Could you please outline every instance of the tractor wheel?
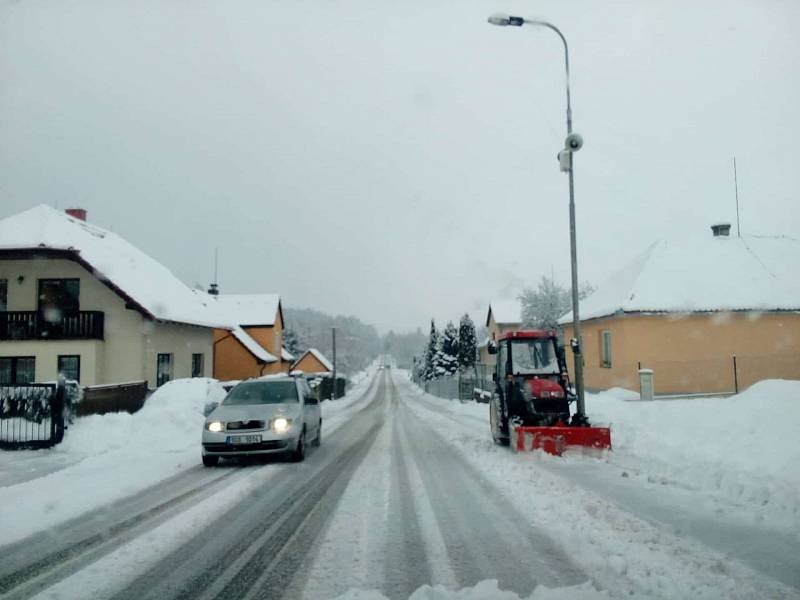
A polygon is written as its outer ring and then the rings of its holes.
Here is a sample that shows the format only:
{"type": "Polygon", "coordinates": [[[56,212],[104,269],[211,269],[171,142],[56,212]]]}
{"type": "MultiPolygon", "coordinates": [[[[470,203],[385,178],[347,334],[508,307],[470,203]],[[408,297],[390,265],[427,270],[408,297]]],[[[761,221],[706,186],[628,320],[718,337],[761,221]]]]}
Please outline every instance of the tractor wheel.
{"type": "Polygon", "coordinates": [[[494,394],[490,402],[489,412],[491,433],[495,444],[508,446],[510,442],[508,434],[508,426],[506,421],[502,415],[500,402],[497,395],[494,394]]]}

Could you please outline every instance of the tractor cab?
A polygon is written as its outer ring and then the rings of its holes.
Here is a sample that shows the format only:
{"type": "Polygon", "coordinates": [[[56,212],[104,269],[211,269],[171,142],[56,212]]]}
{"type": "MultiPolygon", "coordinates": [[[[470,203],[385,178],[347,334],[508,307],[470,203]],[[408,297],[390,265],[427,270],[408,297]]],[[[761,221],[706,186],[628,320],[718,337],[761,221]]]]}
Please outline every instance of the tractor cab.
{"type": "Polygon", "coordinates": [[[496,412],[493,421],[493,429],[500,438],[508,438],[509,423],[526,426],[542,426],[568,423],[570,418],[569,404],[574,398],[569,384],[564,349],[559,345],[557,332],[549,330],[525,330],[508,333],[489,345],[489,352],[496,355],[496,368],[493,377],[495,384],[492,412],[496,412]]]}

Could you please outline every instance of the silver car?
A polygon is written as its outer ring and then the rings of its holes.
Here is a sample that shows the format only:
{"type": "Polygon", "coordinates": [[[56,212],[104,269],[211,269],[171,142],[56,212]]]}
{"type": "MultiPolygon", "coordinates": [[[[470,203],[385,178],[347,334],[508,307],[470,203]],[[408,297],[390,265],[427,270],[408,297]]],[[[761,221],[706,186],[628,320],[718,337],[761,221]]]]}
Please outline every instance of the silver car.
{"type": "Polygon", "coordinates": [[[322,421],[318,399],[304,379],[299,377],[279,376],[271,376],[243,381],[234,387],[220,404],[207,415],[202,434],[202,459],[205,466],[210,467],[218,464],[220,457],[230,457],[248,455],[284,454],[296,461],[304,461],[307,440],[315,446],[320,446],[322,421]]]}

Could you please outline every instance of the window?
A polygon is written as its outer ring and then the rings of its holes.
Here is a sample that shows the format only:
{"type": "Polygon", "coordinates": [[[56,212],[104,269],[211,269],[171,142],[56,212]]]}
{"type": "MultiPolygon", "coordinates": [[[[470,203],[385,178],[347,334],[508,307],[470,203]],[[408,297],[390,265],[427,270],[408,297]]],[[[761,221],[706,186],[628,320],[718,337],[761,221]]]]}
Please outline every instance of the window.
{"type": "Polygon", "coordinates": [[[294,404],[299,403],[298,389],[294,380],[285,381],[248,381],[238,384],[226,397],[223,401],[223,405],[245,405],[268,404],[294,404]]]}
{"type": "Polygon", "coordinates": [[[500,342],[496,362],[496,369],[498,382],[502,381],[505,377],[507,373],[508,366],[507,361],[507,357],[506,344],[500,342]]]}
{"type": "Polygon", "coordinates": [[[549,339],[532,339],[527,340],[516,340],[511,342],[511,356],[514,375],[529,375],[533,374],[546,375],[559,373],[559,368],[553,340],[549,339]]]}
{"type": "Polygon", "coordinates": [[[193,353],[192,356],[192,364],[191,377],[202,377],[204,374],[204,355],[201,353],[193,353]]]}
{"type": "Polygon", "coordinates": [[[607,330],[600,331],[600,367],[609,368],[612,366],[611,348],[611,332],[607,330]]]}
{"type": "Polygon", "coordinates": [[[172,379],[172,354],[164,353],[158,353],[157,358],[156,385],[158,388],[172,379]]]}
{"type": "Polygon", "coordinates": [[[0,360],[0,384],[11,384],[30,383],[35,381],[35,357],[2,357],[0,360]]]}
{"type": "Polygon", "coordinates": [[[67,380],[80,382],[80,355],[62,355],[57,358],[58,372],[61,375],[67,380]]]}
{"type": "Polygon", "coordinates": [[[79,310],[80,279],[39,279],[38,284],[38,311],[46,322],[54,324],[61,324],[65,315],[76,314],[79,310]]]}
{"type": "Polygon", "coordinates": [[[7,279],[0,279],[0,312],[7,311],[7,297],[8,283],[7,279]]]}

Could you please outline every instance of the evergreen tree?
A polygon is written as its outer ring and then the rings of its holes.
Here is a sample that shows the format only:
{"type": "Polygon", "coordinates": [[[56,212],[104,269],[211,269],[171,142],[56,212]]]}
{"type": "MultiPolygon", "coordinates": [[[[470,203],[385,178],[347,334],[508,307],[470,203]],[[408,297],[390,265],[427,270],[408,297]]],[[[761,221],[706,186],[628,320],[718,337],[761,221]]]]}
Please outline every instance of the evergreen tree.
{"type": "Polygon", "coordinates": [[[423,360],[421,376],[423,380],[427,381],[433,379],[437,376],[436,371],[438,361],[437,357],[439,349],[439,335],[436,329],[434,320],[432,318],[429,338],[423,360]]]}
{"type": "Polygon", "coordinates": [[[297,359],[300,357],[301,352],[299,340],[294,330],[289,327],[285,327],[283,334],[283,347],[297,359]]]}
{"type": "Polygon", "coordinates": [[[441,347],[441,354],[440,363],[443,375],[452,375],[456,373],[459,365],[458,361],[459,347],[458,331],[452,322],[447,323],[446,327],[442,336],[441,347]]]}
{"type": "Polygon", "coordinates": [[[474,368],[477,360],[477,338],[474,324],[468,314],[464,314],[460,321],[458,335],[458,367],[463,370],[474,368]]]}

